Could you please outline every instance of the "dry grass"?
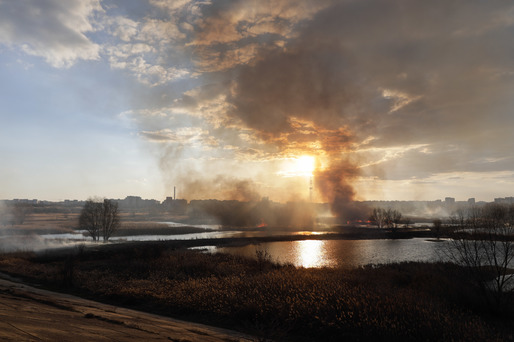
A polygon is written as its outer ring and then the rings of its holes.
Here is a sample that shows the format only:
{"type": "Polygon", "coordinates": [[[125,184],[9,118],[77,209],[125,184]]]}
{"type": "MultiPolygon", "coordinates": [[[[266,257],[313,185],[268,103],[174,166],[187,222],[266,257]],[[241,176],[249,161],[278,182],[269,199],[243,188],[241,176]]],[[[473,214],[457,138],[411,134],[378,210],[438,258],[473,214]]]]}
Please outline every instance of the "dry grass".
{"type": "Polygon", "coordinates": [[[51,233],[68,233],[73,231],[78,225],[78,214],[72,213],[30,213],[22,224],[18,224],[10,225],[12,224],[0,225],[5,234],[16,235],[38,234],[51,233]]]}
{"type": "MultiPolygon", "coordinates": [[[[54,234],[63,233],[71,233],[78,229],[78,223],[79,213],[74,213],[51,212],[47,213],[29,213],[22,224],[0,224],[1,232],[6,235],[54,234]]],[[[148,234],[149,235],[184,234],[202,232],[206,231],[205,229],[192,227],[169,227],[167,224],[154,221],[144,213],[120,213],[121,223],[121,227],[113,236],[140,235],[148,234]]]]}
{"type": "Polygon", "coordinates": [[[125,221],[121,223],[121,227],[112,235],[115,236],[142,235],[169,235],[186,234],[207,232],[213,230],[207,229],[187,226],[179,227],[171,227],[164,223],[155,222],[139,221],[125,221]]]}
{"type": "Polygon", "coordinates": [[[281,340],[307,341],[354,340],[507,340],[512,337],[504,326],[512,323],[513,317],[491,318],[472,303],[473,293],[461,268],[448,264],[430,264],[412,263],[363,268],[347,271],[332,269],[305,269],[273,264],[263,255],[257,261],[224,254],[211,255],[187,250],[170,250],[163,244],[152,244],[92,252],[79,249],[68,255],[11,255],[0,258],[0,270],[25,276],[52,286],[67,286],[74,291],[117,304],[238,329],[255,334],[281,340]]]}

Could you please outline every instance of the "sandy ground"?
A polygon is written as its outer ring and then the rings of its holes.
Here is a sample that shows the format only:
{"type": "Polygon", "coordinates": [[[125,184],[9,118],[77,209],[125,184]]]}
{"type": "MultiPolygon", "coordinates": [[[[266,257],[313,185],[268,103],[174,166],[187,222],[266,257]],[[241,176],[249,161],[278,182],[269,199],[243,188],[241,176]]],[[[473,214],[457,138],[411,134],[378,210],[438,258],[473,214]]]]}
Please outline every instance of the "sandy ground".
{"type": "Polygon", "coordinates": [[[161,341],[257,341],[258,339],[233,331],[187,322],[99,303],[69,295],[52,292],[36,288],[15,281],[7,280],[5,275],[0,275],[0,341],[161,341]]]}

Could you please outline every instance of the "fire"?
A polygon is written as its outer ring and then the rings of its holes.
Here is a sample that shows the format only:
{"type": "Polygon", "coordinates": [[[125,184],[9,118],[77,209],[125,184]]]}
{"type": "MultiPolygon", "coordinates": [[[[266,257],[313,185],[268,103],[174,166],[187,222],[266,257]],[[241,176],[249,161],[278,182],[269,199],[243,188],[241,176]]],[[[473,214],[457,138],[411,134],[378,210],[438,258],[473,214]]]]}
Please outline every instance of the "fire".
{"type": "Polygon", "coordinates": [[[256,226],[259,228],[263,228],[268,226],[268,224],[262,219],[261,219],[259,224],[256,226]]]}

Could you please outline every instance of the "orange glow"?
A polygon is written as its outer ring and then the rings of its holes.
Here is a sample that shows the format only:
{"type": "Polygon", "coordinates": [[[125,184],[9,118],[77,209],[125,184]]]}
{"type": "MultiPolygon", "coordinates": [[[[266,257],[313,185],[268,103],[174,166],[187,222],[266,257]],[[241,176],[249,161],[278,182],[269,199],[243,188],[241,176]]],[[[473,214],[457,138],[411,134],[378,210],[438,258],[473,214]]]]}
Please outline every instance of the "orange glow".
{"type": "Polygon", "coordinates": [[[263,228],[268,226],[268,225],[262,218],[261,221],[257,226],[259,228],[263,228]]]}
{"type": "Polygon", "coordinates": [[[287,177],[303,176],[304,177],[311,177],[316,167],[316,161],[313,156],[305,155],[299,156],[301,157],[293,158],[288,160],[284,163],[283,170],[277,174],[287,177]]]}

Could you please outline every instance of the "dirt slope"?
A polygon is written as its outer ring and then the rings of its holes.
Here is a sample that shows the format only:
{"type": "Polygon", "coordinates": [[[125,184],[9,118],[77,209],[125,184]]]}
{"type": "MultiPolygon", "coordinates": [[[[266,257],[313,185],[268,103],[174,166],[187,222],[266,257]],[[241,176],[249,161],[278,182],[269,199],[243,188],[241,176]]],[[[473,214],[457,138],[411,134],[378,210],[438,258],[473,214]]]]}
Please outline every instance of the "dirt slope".
{"type": "Polygon", "coordinates": [[[232,331],[176,320],[161,316],[149,314],[104,304],[72,296],[39,289],[20,283],[0,278],[0,341],[7,341],[164,341],[256,341],[257,339],[232,331]]]}

